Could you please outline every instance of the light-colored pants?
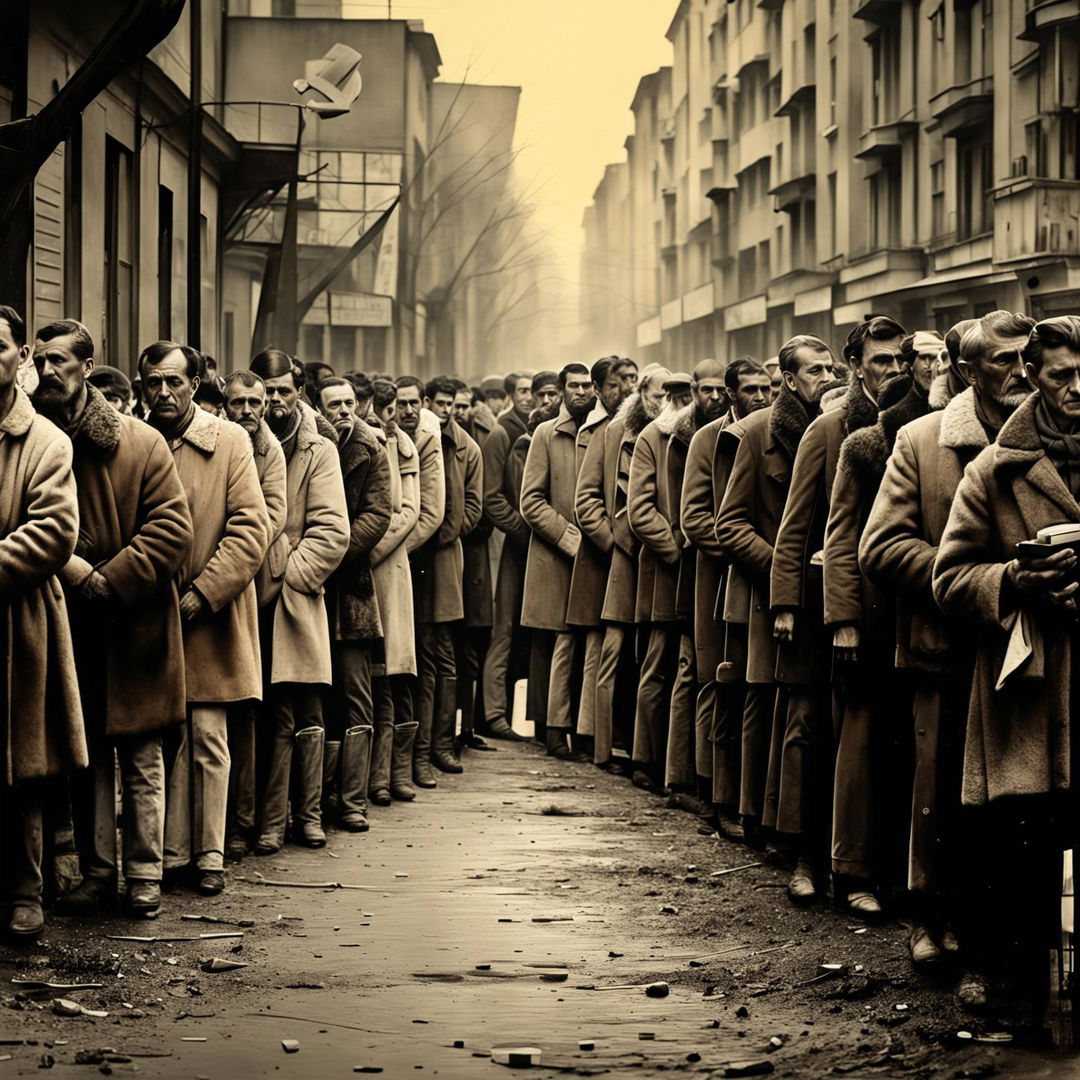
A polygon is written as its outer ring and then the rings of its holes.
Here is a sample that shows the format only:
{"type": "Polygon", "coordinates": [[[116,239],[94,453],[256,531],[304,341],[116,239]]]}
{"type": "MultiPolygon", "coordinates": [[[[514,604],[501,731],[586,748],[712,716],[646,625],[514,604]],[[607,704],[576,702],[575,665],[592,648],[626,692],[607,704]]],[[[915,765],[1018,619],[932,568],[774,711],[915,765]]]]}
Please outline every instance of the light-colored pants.
{"type": "Polygon", "coordinates": [[[548,695],[547,726],[554,729],[573,730],[571,679],[574,659],[576,641],[574,631],[563,631],[556,634],[554,649],[552,654],[548,695]]]}
{"type": "Polygon", "coordinates": [[[198,870],[223,870],[230,759],[227,737],[227,708],[223,705],[189,705],[189,718],[181,727],[181,737],[168,784],[165,823],[165,869],[177,869],[189,865],[194,857],[198,870]]]}
{"type": "Polygon", "coordinates": [[[644,660],[641,664],[635,720],[633,747],[633,761],[654,773],[653,779],[660,783],[665,772],[672,693],[678,666],[680,635],[678,626],[672,623],[651,624],[644,660]]]}
{"type": "Polygon", "coordinates": [[[585,645],[583,679],[580,703],[578,713],[577,734],[584,736],[594,737],[596,733],[597,701],[597,686],[601,652],[604,635],[603,628],[590,628],[585,635],[585,645]]]}
{"type": "Polygon", "coordinates": [[[678,650],[678,663],[671,693],[669,726],[665,760],[665,786],[695,788],[697,776],[696,765],[696,702],[698,686],[696,679],[696,660],[692,637],[683,632],[679,637],[678,650]]]}
{"type": "Polygon", "coordinates": [[[86,846],[84,872],[87,877],[115,879],[117,874],[116,827],[116,765],[118,760],[122,789],[123,817],[122,853],[123,872],[126,879],[160,881],[162,874],[166,793],[161,734],[156,733],[95,740],[91,745],[93,803],[90,844],[86,846]]]}
{"type": "Polygon", "coordinates": [[[608,624],[604,629],[597,664],[594,719],[594,760],[596,764],[605,764],[612,756],[614,728],[614,707],[618,667],[626,636],[625,627],[615,624],[608,624]]]}

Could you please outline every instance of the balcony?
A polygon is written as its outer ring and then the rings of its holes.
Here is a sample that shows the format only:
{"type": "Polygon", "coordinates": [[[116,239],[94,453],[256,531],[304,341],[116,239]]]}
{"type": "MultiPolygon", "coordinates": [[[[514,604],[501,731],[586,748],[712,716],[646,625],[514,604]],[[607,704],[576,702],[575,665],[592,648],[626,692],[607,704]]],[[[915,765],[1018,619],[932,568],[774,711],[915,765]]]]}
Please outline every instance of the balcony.
{"type": "Polygon", "coordinates": [[[959,85],[954,85],[931,98],[929,104],[931,115],[940,122],[943,136],[950,138],[963,136],[984,125],[993,116],[993,78],[991,74],[959,85]]]}
{"type": "Polygon", "coordinates": [[[661,141],[673,141],[676,136],[676,121],[675,117],[668,117],[662,119],[659,124],[659,136],[661,141]]]}
{"type": "Polygon", "coordinates": [[[779,11],[783,8],[784,0],[757,0],[757,7],[762,10],[767,11],[779,11]]]}
{"type": "Polygon", "coordinates": [[[1026,13],[1024,31],[1018,35],[1021,39],[1038,42],[1050,31],[1072,24],[1080,29],[1080,0],[1047,0],[1047,2],[1030,5],[1026,13]]]}
{"type": "Polygon", "coordinates": [[[1036,179],[1019,181],[998,192],[994,205],[994,264],[1015,263],[1050,257],[1080,256],[1080,182],[1036,179]]]}
{"type": "Polygon", "coordinates": [[[876,125],[859,135],[859,147],[854,156],[859,159],[868,160],[878,158],[889,158],[899,154],[903,148],[904,140],[918,131],[918,123],[913,120],[896,120],[883,124],[876,125]]]}
{"type": "Polygon", "coordinates": [[[774,117],[795,116],[800,109],[814,107],[816,98],[816,85],[807,77],[807,81],[800,85],[795,86],[774,112],[774,117]]]}
{"type": "Polygon", "coordinates": [[[880,24],[899,23],[902,7],[902,0],[855,0],[855,5],[851,15],[855,18],[880,24]]]}
{"type": "Polygon", "coordinates": [[[810,169],[800,174],[787,177],[770,189],[768,193],[774,197],[774,212],[787,212],[797,204],[814,198],[816,191],[816,173],[810,169]]]}

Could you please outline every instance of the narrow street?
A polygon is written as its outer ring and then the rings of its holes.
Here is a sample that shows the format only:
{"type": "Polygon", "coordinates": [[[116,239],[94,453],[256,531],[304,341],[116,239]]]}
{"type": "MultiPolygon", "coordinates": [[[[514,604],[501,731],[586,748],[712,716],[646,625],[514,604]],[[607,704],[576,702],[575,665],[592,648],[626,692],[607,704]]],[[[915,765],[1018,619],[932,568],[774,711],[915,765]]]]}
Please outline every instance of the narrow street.
{"type": "Polygon", "coordinates": [[[730,1066],[750,1063],[781,1076],[1058,1077],[1080,1072],[1076,1062],[954,1037],[958,1029],[979,1030],[952,1010],[948,979],[938,988],[911,973],[901,925],[862,930],[829,907],[796,912],[783,895],[784,875],[765,866],[714,878],[711,872],[752,862],[753,852],[697,833],[697,820],[589,766],[554,762],[534,748],[500,743],[498,753],[469,755],[465,776],[447,778],[415,804],[374,811],[374,828],[365,837],[336,833],[322,852],[287,847],[278,857],[245,860],[221,897],[208,902],[186,893],[170,894],[156,923],[114,919],[50,922],[40,947],[3,951],[3,978],[104,983],[103,989],[54,993],[41,1002],[17,1000],[5,984],[0,1024],[0,1076],[39,1076],[42,1064],[100,1066],[102,1072],[152,1077],[345,1076],[357,1069],[399,1078],[419,1071],[458,1079],[506,1073],[490,1060],[493,1046],[533,1046],[543,1050],[536,1076],[697,1074],[738,1075],[730,1066]],[[254,923],[241,938],[152,944],[109,941],[105,934],[179,936],[236,931],[234,926],[181,920],[185,912],[254,923]],[[51,996],[68,997],[108,1017],[55,1015],[51,996]],[[314,889],[254,883],[258,874],[276,882],[338,882],[364,889],[314,889]],[[670,995],[651,999],[642,988],[599,992],[587,988],[668,982],[670,995]],[[851,975],[806,986],[823,962],[848,965],[851,975]],[[249,966],[211,974],[201,966],[212,956],[249,966]],[[297,1040],[299,1050],[286,1054],[282,1040],[297,1040]]]}

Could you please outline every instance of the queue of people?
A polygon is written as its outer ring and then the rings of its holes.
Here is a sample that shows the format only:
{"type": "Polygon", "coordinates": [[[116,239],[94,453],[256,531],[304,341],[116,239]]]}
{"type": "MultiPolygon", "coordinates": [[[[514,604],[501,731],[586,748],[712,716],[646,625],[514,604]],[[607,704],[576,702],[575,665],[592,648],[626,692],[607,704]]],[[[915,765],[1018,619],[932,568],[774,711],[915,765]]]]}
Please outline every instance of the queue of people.
{"type": "Polygon", "coordinates": [[[789,339],[772,362],[703,360],[687,374],[618,357],[487,378],[474,389],[458,378],[344,374],[269,347],[223,379],[210,359],[177,342],[154,342],[137,359],[138,380],[94,362],[95,344],[83,324],[64,319],[27,334],[18,312],[0,307],[0,584],[6,768],[2,796],[10,933],[40,935],[46,896],[58,915],[92,913],[115,903],[152,918],[164,886],[220,893],[229,863],[277,852],[286,841],[319,848],[329,827],[365,832],[372,807],[410,802],[495,739],[514,739],[515,697],[524,684],[526,724],[552,757],[589,762],[621,776],[789,871],[788,896],[799,907],[830,897],[853,917],[873,922],[898,911],[911,920],[910,957],[917,967],[959,966],[958,1001],[975,1012],[1045,998],[1047,952],[1058,934],[1063,852],[1073,846],[1071,721],[1080,511],[1080,317],[1035,320],[1001,310],[957,324],[944,336],[874,314],[853,328],[840,352],[808,334],[789,339]],[[122,846],[115,845],[118,782],[123,804],[122,846]]]}

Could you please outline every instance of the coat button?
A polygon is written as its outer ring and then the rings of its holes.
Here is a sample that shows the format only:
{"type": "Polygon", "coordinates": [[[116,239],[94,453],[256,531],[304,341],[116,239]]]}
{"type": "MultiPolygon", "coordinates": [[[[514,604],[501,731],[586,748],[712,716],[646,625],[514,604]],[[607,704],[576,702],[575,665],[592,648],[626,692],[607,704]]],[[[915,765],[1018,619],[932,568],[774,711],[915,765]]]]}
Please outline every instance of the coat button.
{"type": "Polygon", "coordinates": [[[926,732],[924,728],[919,728],[917,732],[919,736],[925,736],[926,732]]]}
{"type": "Polygon", "coordinates": [[[923,807],[921,811],[923,816],[928,816],[930,813],[930,807],[923,807]]]}

